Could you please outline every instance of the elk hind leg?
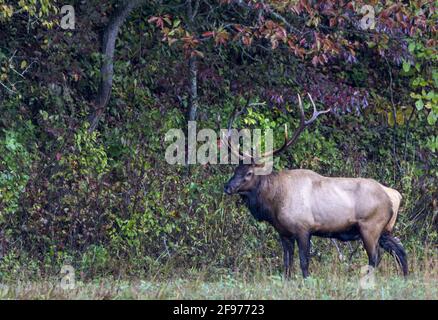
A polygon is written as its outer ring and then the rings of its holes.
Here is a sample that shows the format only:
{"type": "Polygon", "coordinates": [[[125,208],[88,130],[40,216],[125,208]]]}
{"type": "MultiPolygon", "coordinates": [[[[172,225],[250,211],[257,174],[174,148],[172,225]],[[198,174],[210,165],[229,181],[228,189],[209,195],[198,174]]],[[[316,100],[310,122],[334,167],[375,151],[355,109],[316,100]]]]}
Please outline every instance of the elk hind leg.
{"type": "Polygon", "coordinates": [[[300,235],[297,239],[298,243],[300,261],[300,265],[302,272],[304,278],[307,278],[309,276],[308,265],[309,267],[310,253],[310,233],[300,235]]]}
{"type": "Polygon", "coordinates": [[[284,275],[285,279],[291,278],[290,277],[293,266],[294,246],[295,239],[293,238],[288,238],[284,236],[281,236],[281,241],[283,249],[284,275]]]}
{"type": "Polygon", "coordinates": [[[368,256],[369,265],[373,267],[374,268],[376,268],[379,260],[378,247],[378,236],[373,232],[364,228],[364,230],[361,229],[361,237],[366,251],[368,256]]]}

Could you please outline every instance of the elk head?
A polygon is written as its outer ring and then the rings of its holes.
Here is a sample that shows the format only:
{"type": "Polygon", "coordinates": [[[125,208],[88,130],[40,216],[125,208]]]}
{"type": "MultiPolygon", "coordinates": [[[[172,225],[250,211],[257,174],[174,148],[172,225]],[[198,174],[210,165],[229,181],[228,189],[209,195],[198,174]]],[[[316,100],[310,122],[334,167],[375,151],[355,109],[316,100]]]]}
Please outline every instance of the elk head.
{"type": "MultiPolygon", "coordinates": [[[[235,154],[243,163],[239,164],[235,170],[234,174],[224,187],[224,192],[230,195],[235,193],[242,194],[247,193],[256,188],[261,176],[256,174],[256,170],[259,165],[257,159],[252,155],[235,150],[230,142],[231,133],[232,131],[231,127],[234,120],[237,116],[243,113],[248,104],[245,108],[238,112],[234,112],[228,123],[228,131],[226,136],[223,140],[224,144],[228,146],[231,152],[235,154]]],[[[272,151],[267,151],[259,157],[264,158],[276,155],[287,149],[290,146],[294,144],[299,136],[305,128],[314,122],[319,115],[329,112],[331,110],[318,111],[310,94],[308,95],[313,107],[313,115],[309,120],[305,120],[305,116],[301,98],[298,94],[298,103],[300,114],[300,122],[299,126],[292,135],[290,139],[288,138],[287,125],[285,125],[285,139],[282,146],[272,151]]]]}
{"type": "Polygon", "coordinates": [[[229,195],[237,193],[243,194],[252,190],[256,187],[258,180],[259,176],[255,174],[255,169],[258,164],[252,163],[250,164],[239,164],[235,170],[233,177],[225,184],[224,188],[224,192],[229,195]]]}

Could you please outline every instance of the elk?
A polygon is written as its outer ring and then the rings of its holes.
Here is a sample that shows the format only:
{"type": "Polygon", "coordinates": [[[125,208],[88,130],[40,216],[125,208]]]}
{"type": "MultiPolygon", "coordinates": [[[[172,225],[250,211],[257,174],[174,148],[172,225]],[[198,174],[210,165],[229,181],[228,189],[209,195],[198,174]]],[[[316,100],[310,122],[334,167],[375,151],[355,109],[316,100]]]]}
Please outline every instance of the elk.
{"type": "MultiPolygon", "coordinates": [[[[325,177],[313,171],[304,169],[284,170],[266,175],[254,174],[258,165],[253,156],[234,150],[230,142],[231,128],[235,115],[229,120],[227,136],[223,140],[233,153],[238,155],[240,160],[251,157],[247,164],[240,162],[231,178],[224,186],[224,192],[229,195],[238,193],[256,220],[269,222],[279,234],[284,253],[284,274],[287,279],[290,275],[295,245],[297,241],[301,270],[304,278],[309,277],[310,237],[315,236],[337,239],[343,241],[362,240],[371,267],[376,268],[380,260],[379,247],[395,256],[402,269],[404,276],[408,274],[407,256],[400,240],[393,236],[392,232],[401,198],[401,196],[396,190],[385,187],[373,179],[359,178],[325,177]]],[[[300,115],[300,124],[289,140],[285,129],[285,139],[283,145],[277,149],[263,153],[260,158],[277,155],[295,143],[301,133],[321,115],[331,110],[318,111],[310,94],[308,95],[313,106],[313,116],[306,121],[300,94],[297,96],[300,115]]]]}

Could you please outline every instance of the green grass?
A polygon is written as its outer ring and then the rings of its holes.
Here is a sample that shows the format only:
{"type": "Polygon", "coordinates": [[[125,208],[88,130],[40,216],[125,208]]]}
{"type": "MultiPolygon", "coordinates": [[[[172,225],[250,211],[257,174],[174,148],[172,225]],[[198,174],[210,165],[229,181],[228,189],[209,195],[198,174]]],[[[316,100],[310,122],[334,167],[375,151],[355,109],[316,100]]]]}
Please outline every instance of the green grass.
{"type": "Polygon", "coordinates": [[[150,281],[146,280],[120,281],[105,279],[86,283],[78,282],[75,289],[67,290],[61,289],[57,283],[48,281],[33,283],[24,283],[1,289],[0,298],[5,299],[438,299],[438,281],[416,276],[406,280],[397,276],[388,278],[377,277],[375,288],[365,290],[360,287],[358,278],[354,277],[328,278],[309,278],[305,280],[298,278],[286,281],[277,276],[267,276],[261,279],[244,280],[228,277],[216,282],[205,282],[201,277],[195,280],[183,279],[174,279],[166,281],[150,281]]]}
{"type": "Polygon", "coordinates": [[[406,279],[401,276],[390,257],[385,258],[375,274],[374,287],[367,289],[362,288],[360,284],[361,274],[360,275],[361,264],[333,263],[314,262],[311,267],[312,276],[305,280],[301,277],[301,273],[296,271],[290,280],[285,281],[278,271],[273,273],[261,270],[253,272],[232,272],[222,269],[215,270],[211,268],[203,270],[196,270],[192,269],[145,275],[144,277],[115,279],[111,278],[102,278],[83,281],[75,281],[75,289],[62,289],[60,285],[60,277],[52,277],[42,281],[10,281],[0,286],[0,299],[438,299],[438,272],[436,256],[432,258],[417,262],[412,273],[406,279]]]}
{"type": "Polygon", "coordinates": [[[420,259],[410,259],[412,273],[405,280],[395,266],[394,260],[387,255],[377,270],[374,288],[364,289],[360,286],[362,260],[350,263],[331,260],[331,262],[314,260],[311,264],[311,277],[304,281],[297,269],[290,280],[284,281],[280,274],[280,270],[270,271],[262,264],[258,270],[251,272],[242,270],[235,272],[225,269],[216,269],[209,267],[204,270],[187,269],[179,270],[174,268],[164,272],[150,273],[142,277],[116,279],[108,277],[83,281],[76,281],[74,289],[61,289],[59,276],[37,281],[10,281],[0,286],[0,299],[438,299],[438,264],[436,253],[429,252],[420,259]]]}

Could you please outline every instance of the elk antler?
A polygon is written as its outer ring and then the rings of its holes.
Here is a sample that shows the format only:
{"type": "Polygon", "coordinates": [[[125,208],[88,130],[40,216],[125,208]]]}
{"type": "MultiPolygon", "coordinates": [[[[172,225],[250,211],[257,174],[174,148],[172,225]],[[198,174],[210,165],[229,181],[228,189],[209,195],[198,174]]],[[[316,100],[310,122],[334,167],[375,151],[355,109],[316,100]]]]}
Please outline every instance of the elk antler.
{"type": "Polygon", "coordinates": [[[332,110],[329,108],[323,111],[318,111],[311,95],[308,92],[308,95],[313,107],[313,115],[309,120],[305,120],[305,116],[301,98],[299,94],[297,95],[299,104],[300,114],[300,124],[293,134],[291,139],[289,141],[288,138],[287,126],[285,123],[285,140],[283,145],[279,148],[269,152],[265,152],[261,157],[266,157],[280,153],[286,149],[294,143],[305,128],[314,122],[319,115],[324,114],[332,110]]]}
{"type": "MultiPolygon", "coordinates": [[[[291,139],[288,140],[287,126],[285,123],[285,141],[283,145],[279,148],[272,151],[266,152],[259,157],[261,158],[268,157],[279,153],[283,151],[293,144],[297,139],[304,129],[315,121],[319,115],[327,113],[332,109],[329,108],[323,111],[318,111],[311,95],[308,92],[308,95],[313,107],[313,115],[309,120],[305,120],[304,109],[302,103],[301,97],[298,93],[298,97],[300,116],[300,124],[293,134],[291,139]]],[[[228,146],[232,153],[236,155],[239,159],[243,159],[247,158],[254,159],[252,155],[242,152],[234,150],[230,142],[229,142],[231,135],[231,127],[236,117],[237,117],[244,113],[249,104],[249,99],[247,103],[240,111],[237,111],[237,106],[235,109],[232,116],[228,122],[228,129],[227,133],[225,137],[220,139],[223,141],[224,145],[228,146]]]]}
{"type": "Polygon", "coordinates": [[[242,152],[240,152],[239,147],[237,151],[233,148],[233,147],[230,141],[232,130],[232,125],[235,119],[239,116],[244,113],[249,105],[249,100],[248,98],[246,105],[239,111],[238,112],[238,107],[236,106],[233,112],[233,114],[230,118],[228,122],[228,129],[226,134],[225,137],[221,137],[221,140],[224,146],[227,146],[231,152],[241,160],[246,159],[244,158],[253,159],[253,157],[249,154],[242,152]]]}

